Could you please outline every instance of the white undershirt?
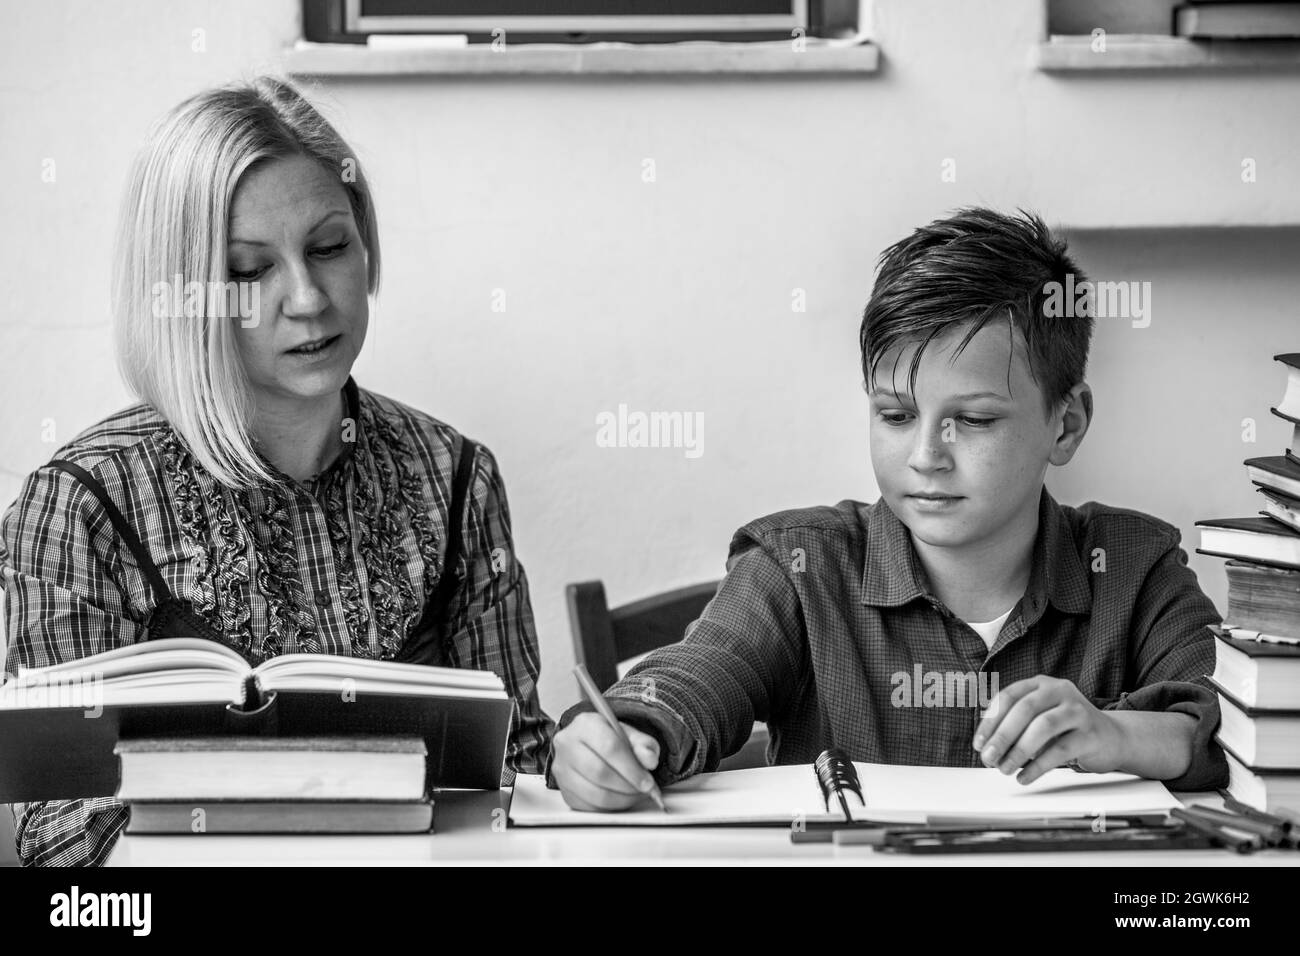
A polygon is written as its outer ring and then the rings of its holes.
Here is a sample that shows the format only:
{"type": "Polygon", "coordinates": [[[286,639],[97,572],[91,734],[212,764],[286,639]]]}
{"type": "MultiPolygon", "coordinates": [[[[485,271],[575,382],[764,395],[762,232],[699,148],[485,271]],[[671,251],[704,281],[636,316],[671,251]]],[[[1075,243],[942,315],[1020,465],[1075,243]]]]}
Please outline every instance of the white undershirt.
{"type": "Polygon", "coordinates": [[[990,650],[1014,607],[1009,609],[997,618],[990,621],[981,623],[973,622],[966,622],[981,638],[990,650]]]}

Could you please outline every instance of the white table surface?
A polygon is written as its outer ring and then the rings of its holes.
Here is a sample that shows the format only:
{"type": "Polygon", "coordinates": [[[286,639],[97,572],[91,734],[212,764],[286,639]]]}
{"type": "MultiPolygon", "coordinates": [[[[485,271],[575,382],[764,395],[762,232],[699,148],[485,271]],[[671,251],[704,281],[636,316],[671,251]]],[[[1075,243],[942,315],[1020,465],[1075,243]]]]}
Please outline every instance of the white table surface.
{"type": "MultiPolygon", "coordinates": [[[[387,865],[685,865],[726,864],[948,866],[1029,865],[1036,866],[1300,866],[1300,849],[1268,850],[1246,855],[1225,850],[1057,852],[918,855],[879,853],[868,847],[792,843],[788,827],[694,827],[668,828],[630,827],[504,828],[506,792],[467,791],[438,794],[436,802],[434,833],[415,835],[123,835],[106,863],[110,866],[387,865]]],[[[1219,796],[1212,794],[1177,794],[1183,802],[1222,806],[1219,796]]]]}

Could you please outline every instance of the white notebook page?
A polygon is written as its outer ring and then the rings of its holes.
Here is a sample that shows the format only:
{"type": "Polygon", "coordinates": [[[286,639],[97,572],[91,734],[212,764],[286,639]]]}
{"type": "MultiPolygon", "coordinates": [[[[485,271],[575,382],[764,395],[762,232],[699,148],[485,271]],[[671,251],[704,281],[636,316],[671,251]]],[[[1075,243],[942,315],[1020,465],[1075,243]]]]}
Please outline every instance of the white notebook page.
{"type": "MultiPolygon", "coordinates": [[[[993,769],[901,766],[855,763],[867,804],[860,810],[854,797],[848,797],[855,818],[896,822],[921,821],[928,815],[1088,816],[1161,811],[1181,804],[1161,783],[1125,774],[1085,774],[1066,769],[1053,770],[1027,787],[993,769]]],[[[543,776],[521,774],[516,778],[510,812],[510,820],[519,826],[574,825],[601,826],[638,825],[691,825],[755,823],[790,824],[797,820],[842,819],[843,815],[833,800],[830,813],[824,809],[815,773],[810,765],[789,765],[698,775],[664,790],[668,813],[660,812],[648,799],[642,807],[618,813],[593,813],[570,810],[559,791],[547,789],[543,776]]]]}

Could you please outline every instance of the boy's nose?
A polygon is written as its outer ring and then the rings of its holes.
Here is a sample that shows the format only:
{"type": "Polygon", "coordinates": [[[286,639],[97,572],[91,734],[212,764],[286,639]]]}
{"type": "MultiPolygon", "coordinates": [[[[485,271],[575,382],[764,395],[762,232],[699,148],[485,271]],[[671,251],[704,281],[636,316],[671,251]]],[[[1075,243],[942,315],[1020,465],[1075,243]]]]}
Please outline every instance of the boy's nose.
{"type": "Polygon", "coordinates": [[[943,441],[943,428],[941,424],[918,428],[908,463],[914,470],[926,472],[951,468],[951,460],[949,443],[943,441]]]}

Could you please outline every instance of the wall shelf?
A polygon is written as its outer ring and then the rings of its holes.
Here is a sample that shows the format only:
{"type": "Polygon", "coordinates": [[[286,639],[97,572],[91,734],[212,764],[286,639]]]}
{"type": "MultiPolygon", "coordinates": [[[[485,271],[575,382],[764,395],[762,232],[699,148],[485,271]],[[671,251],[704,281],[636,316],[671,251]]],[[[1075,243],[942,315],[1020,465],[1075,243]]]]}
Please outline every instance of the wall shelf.
{"type": "Polygon", "coordinates": [[[1054,35],[1036,49],[1036,67],[1043,72],[1080,72],[1105,71],[1233,69],[1238,70],[1300,69],[1300,40],[1283,40],[1199,41],[1186,38],[1160,35],[1107,34],[1105,52],[1093,52],[1091,36],[1054,35]]]}
{"type": "Polygon", "coordinates": [[[879,69],[879,48],[871,43],[808,39],[805,50],[795,51],[790,41],[739,43],[692,42],[673,44],[517,44],[498,51],[484,46],[377,49],[360,45],[299,43],[284,53],[284,67],[290,75],[372,77],[438,75],[504,76],[527,75],[655,75],[728,74],[732,75],[871,74],[879,69]]]}

